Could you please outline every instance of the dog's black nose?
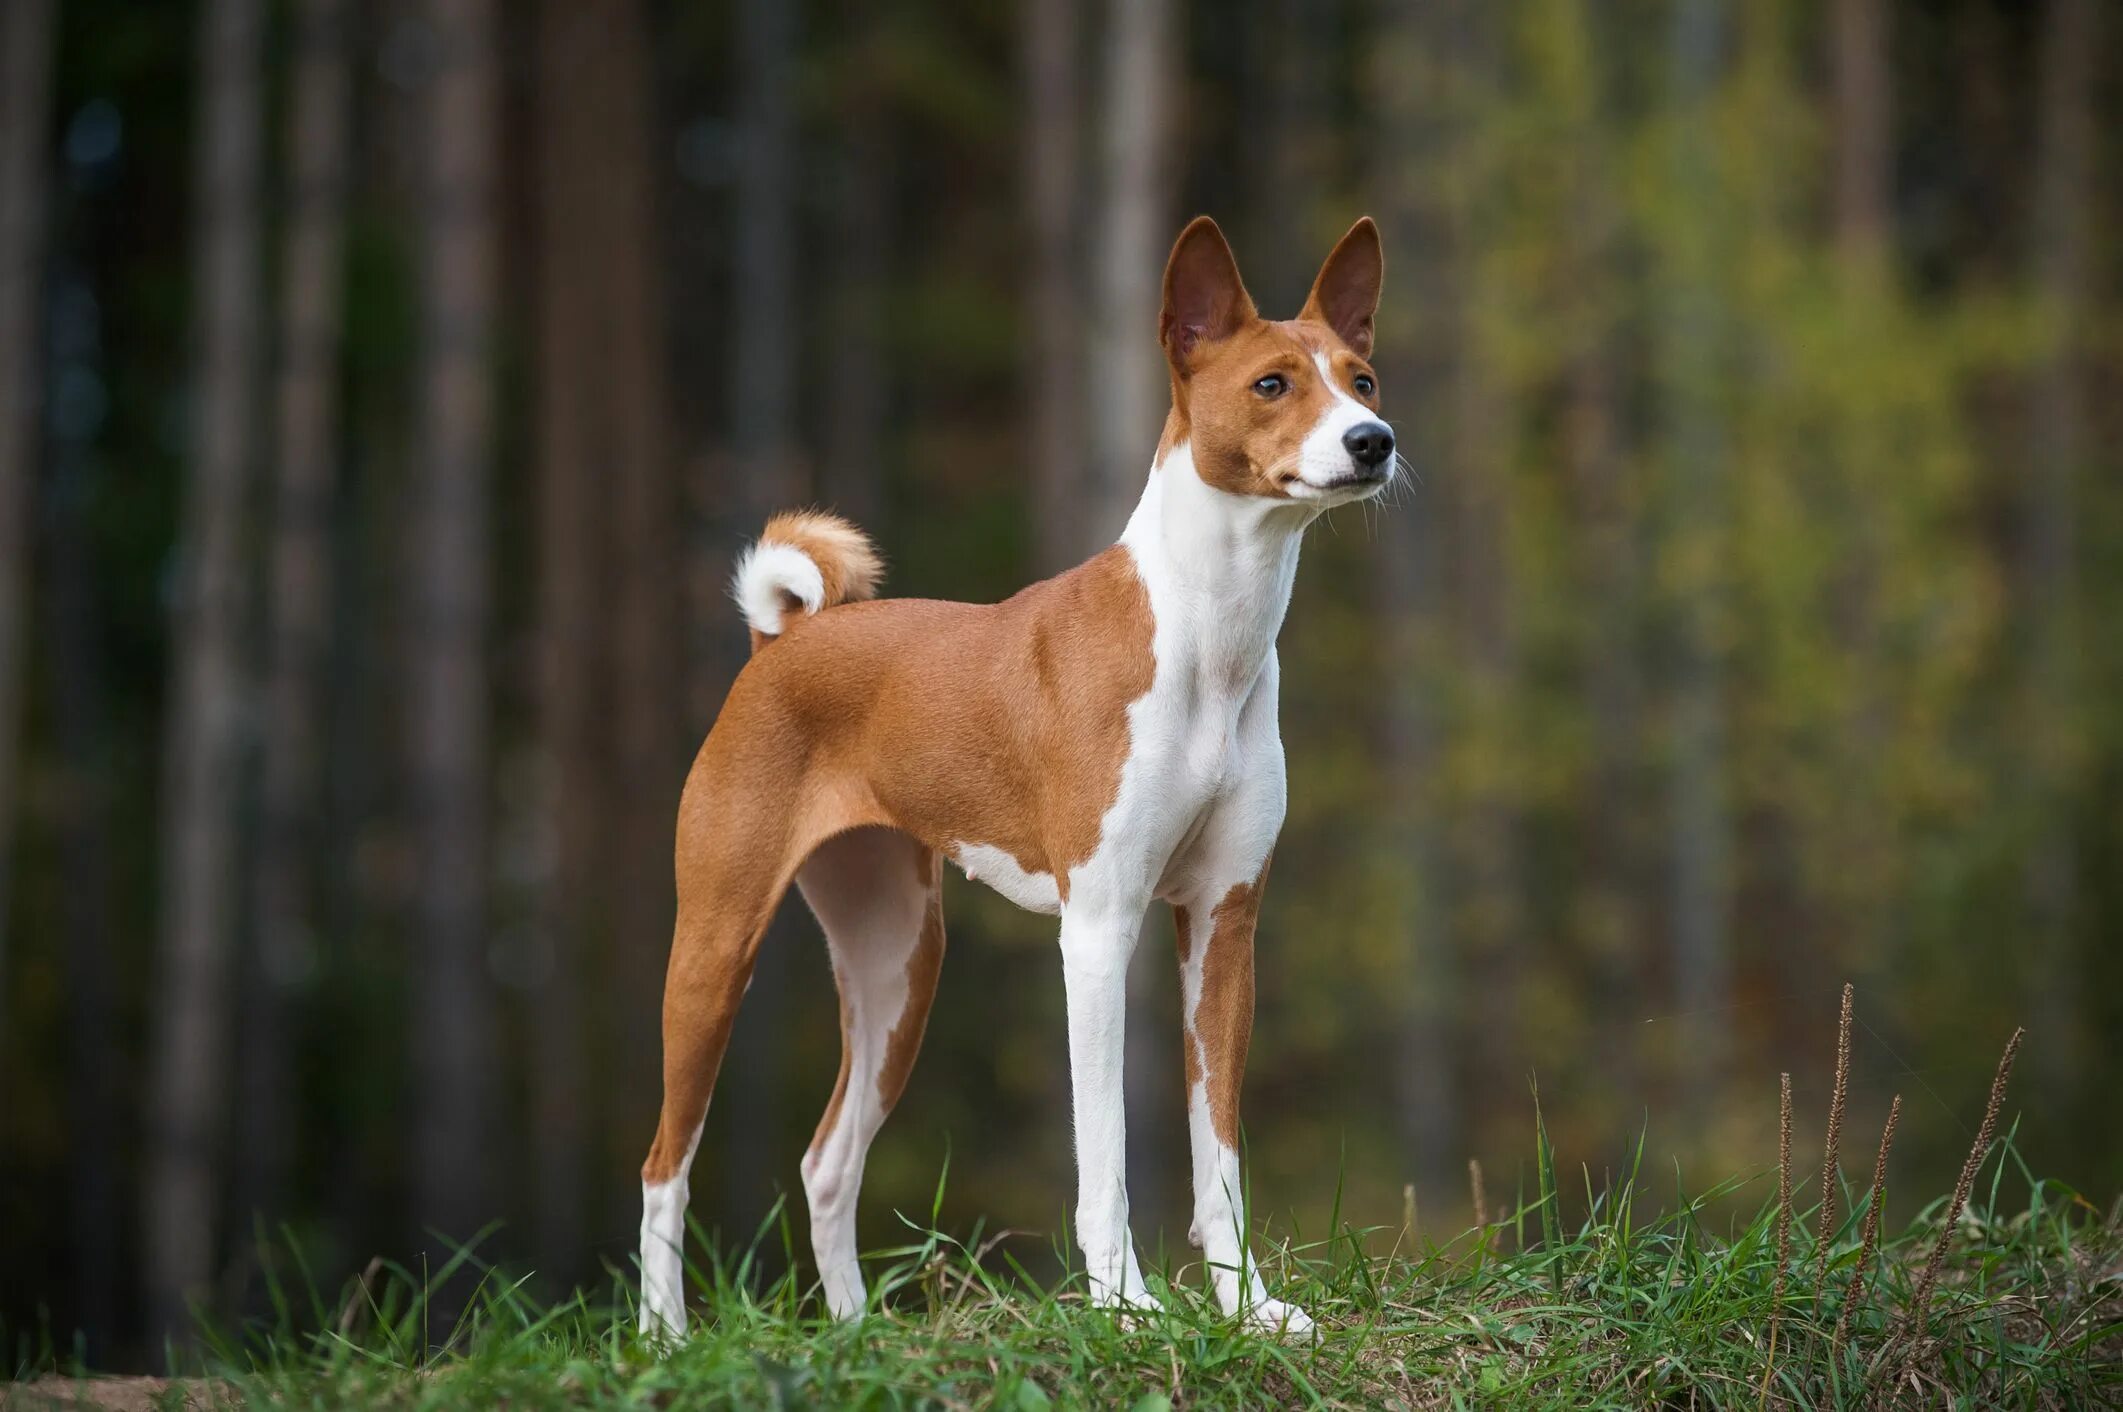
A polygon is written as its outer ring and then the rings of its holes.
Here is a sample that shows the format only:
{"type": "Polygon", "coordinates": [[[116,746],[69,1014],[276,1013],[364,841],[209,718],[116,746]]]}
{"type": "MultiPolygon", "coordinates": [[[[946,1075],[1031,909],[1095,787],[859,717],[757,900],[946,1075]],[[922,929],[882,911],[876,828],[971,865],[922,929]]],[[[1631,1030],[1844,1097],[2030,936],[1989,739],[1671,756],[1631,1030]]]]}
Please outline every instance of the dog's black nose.
{"type": "Polygon", "coordinates": [[[1347,431],[1342,439],[1345,447],[1355,461],[1367,467],[1376,467],[1386,461],[1394,452],[1394,437],[1391,429],[1381,422],[1372,421],[1358,424],[1347,431]]]}

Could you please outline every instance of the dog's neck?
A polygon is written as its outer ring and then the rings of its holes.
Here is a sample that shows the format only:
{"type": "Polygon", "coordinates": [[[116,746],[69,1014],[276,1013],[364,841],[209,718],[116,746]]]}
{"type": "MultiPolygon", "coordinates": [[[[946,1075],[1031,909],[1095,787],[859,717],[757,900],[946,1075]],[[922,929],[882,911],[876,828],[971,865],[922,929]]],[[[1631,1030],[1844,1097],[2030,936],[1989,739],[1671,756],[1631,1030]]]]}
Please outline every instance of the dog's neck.
{"type": "Polygon", "coordinates": [[[1206,485],[1195,472],[1189,442],[1179,442],[1153,464],[1143,495],[1119,541],[1131,551],[1148,588],[1157,620],[1156,647],[1161,673],[1169,663],[1198,674],[1206,688],[1247,693],[1270,656],[1290,600],[1303,532],[1320,511],[1315,507],[1264,497],[1238,495],[1206,485]]]}

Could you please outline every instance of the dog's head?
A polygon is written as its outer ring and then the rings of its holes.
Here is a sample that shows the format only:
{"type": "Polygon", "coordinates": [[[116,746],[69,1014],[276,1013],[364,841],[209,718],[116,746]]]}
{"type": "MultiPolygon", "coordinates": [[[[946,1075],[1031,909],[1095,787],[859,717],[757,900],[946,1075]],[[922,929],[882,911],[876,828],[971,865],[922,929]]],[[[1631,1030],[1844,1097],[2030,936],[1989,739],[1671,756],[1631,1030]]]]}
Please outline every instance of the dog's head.
{"type": "Polygon", "coordinates": [[[1227,242],[1213,220],[1198,216],[1178,237],[1165,269],[1160,335],[1171,371],[1173,409],[1161,454],[1184,440],[1190,446],[1194,470],[1207,485],[1238,494],[1334,505],[1374,495],[1392,480],[1396,462],[1393,433],[1378,412],[1380,389],[1369,361],[1384,266],[1377,229],[1368,216],[1357,221],[1326,258],[1304,307],[1293,321],[1269,321],[1258,315],[1227,242]]]}

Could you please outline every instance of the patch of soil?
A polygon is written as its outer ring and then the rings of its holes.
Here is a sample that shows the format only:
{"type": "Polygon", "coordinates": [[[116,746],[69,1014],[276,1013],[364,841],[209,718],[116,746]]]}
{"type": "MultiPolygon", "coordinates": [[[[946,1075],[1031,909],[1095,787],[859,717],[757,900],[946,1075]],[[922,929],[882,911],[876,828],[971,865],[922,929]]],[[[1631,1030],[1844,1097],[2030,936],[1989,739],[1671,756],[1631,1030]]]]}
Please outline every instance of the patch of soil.
{"type": "Polygon", "coordinates": [[[173,1379],[141,1376],[72,1378],[47,1376],[27,1382],[0,1387],[0,1408],[10,1412],[47,1412],[58,1409],[98,1409],[102,1412],[179,1412],[184,1409],[217,1409],[237,1406],[227,1387],[192,1379],[173,1379]]]}

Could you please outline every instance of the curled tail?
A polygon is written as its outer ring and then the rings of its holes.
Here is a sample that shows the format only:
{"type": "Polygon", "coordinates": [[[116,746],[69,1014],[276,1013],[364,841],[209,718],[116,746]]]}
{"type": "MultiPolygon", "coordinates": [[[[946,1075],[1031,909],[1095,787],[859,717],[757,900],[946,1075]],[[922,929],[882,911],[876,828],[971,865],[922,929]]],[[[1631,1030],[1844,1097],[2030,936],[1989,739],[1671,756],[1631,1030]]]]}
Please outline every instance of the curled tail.
{"type": "Polygon", "coordinates": [[[780,512],[769,519],[758,540],[739,556],[731,589],[753,634],[753,651],[785,630],[791,613],[812,614],[840,603],[873,597],[882,572],[882,561],[868,537],[852,523],[834,514],[816,511],[780,512]]]}

